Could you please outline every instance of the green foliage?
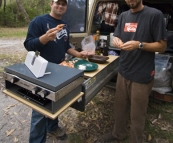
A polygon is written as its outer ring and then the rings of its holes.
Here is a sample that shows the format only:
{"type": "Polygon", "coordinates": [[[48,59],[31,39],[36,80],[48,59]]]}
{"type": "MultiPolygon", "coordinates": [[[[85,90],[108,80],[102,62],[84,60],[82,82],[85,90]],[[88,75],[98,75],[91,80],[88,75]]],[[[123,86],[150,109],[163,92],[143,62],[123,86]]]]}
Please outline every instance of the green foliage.
{"type": "MultiPolygon", "coordinates": [[[[17,4],[16,1],[9,1],[7,0],[7,5],[6,3],[5,12],[4,10],[3,3],[1,8],[0,6],[0,26],[5,27],[3,26],[12,27],[20,27],[27,26],[28,23],[27,23],[23,14],[19,9],[17,4]]],[[[22,4],[27,13],[30,20],[31,20],[38,15],[45,14],[43,13],[48,13],[50,12],[50,8],[49,1],[45,0],[39,1],[41,0],[31,0],[29,1],[25,0],[21,0],[22,4]]]]}
{"type": "Polygon", "coordinates": [[[18,10],[16,3],[12,3],[14,4],[7,5],[5,9],[5,11],[4,13],[4,9],[1,8],[0,11],[0,20],[1,18],[0,24],[1,26],[16,27],[20,27],[25,25],[25,23],[26,25],[25,20],[23,16],[18,10]]]}
{"type": "Polygon", "coordinates": [[[28,7],[26,7],[26,10],[29,16],[30,20],[32,20],[37,14],[38,16],[37,10],[36,9],[38,8],[34,7],[32,9],[28,7]]]}

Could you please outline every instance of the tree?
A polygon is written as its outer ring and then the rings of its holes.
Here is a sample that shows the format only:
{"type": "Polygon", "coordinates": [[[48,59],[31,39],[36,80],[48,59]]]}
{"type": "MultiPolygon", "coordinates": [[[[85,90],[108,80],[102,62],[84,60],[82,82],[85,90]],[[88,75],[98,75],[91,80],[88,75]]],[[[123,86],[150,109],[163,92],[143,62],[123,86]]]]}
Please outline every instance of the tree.
{"type": "MultiPolygon", "coordinates": [[[[6,26],[6,19],[5,15],[6,9],[6,0],[4,0],[4,8],[3,6],[4,14],[4,23],[6,26]]],[[[2,0],[1,1],[2,3],[2,0]]]]}
{"type": "Polygon", "coordinates": [[[2,5],[2,0],[0,0],[0,8],[2,5]]]}
{"type": "Polygon", "coordinates": [[[26,22],[29,23],[30,21],[29,17],[23,5],[21,0],[16,0],[16,2],[18,6],[19,10],[20,10],[24,17],[26,22]]]}

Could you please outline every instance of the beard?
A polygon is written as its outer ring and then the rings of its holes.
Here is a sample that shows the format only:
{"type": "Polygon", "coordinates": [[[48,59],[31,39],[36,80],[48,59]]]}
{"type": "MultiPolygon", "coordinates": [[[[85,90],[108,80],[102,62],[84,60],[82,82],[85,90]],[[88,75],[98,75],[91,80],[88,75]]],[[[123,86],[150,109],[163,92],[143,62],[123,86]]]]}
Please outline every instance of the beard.
{"type": "Polygon", "coordinates": [[[135,9],[141,4],[141,0],[137,1],[136,3],[130,4],[127,2],[126,3],[129,7],[131,9],[135,9]]]}

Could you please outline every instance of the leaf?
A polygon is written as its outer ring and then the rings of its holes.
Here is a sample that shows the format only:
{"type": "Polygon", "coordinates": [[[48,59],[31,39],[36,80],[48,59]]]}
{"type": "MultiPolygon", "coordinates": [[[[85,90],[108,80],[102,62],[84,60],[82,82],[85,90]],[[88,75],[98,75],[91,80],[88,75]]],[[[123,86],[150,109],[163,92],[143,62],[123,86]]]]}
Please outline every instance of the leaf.
{"type": "Polygon", "coordinates": [[[5,113],[3,114],[8,114],[9,110],[5,110],[5,113]]]}
{"type": "Polygon", "coordinates": [[[171,110],[167,110],[164,112],[168,113],[172,113],[172,111],[171,110]]]}
{"type": "Polygon", "coordinates": [[[14,105],[8,105],[6,109],[5,110],[11,109],[10,108],[15,106],[17,104],[12,104],[14,105]]]}
{"type": "Polygon", "coordinates": [[[8,136],[12,134],[15,130],[16,129],[13,129],[9,131],[7,129],[6,134],[6,136],[8,136]]]}
{"type": "Polygon", "coordinates": [[[157,119],[155,119],[150,123],[155,124],[153,123],[157,122],[157,119]]]}
{"type": "Polygon", "coordinates": [[[20,121],[24,123],[27,121],[25,120],[20,121]]]}
{"type": "Polygon", "coordinates": [[[166,127],[161,127],[162,132],[163,131],[167,131],[169,129],[166,127]]]}
{"type": "Polygon", "coordinates": [[[100,126],[96,123],[95,122],[96,128],[97,126],[100,131],[100,126]]]}
{"type": "Polygon", "coordinates": [[[17,137],[15,137],[13,141],[16,142],[18,142],[19,141],[17,137]]]}
{"type": "Polygon", "coordinates": [[[91,100],[91,104],[94,105],[94,102],[92,101],[91,100]]]}
{"type": "Polygon", "coordinates": [[[91,137],[89,138],[84,142],[88,143],[91,143],[92,139],[91,137]]]}
{"type": "Polygon", "coordinates": [[[18,115],[18,113],[14,112],[15,115],[18,115]]]}
{"type": "Polygon", "coordinates": [[[160,113],[158,116],[158,119],[161,119],[162,117],[160,113]]]}
{"type": "Polygon", "coordinates": [[[152,139],[152,137],[149,133],[148,135],[148,139],[146,140],[151,141],[152,139]]]}

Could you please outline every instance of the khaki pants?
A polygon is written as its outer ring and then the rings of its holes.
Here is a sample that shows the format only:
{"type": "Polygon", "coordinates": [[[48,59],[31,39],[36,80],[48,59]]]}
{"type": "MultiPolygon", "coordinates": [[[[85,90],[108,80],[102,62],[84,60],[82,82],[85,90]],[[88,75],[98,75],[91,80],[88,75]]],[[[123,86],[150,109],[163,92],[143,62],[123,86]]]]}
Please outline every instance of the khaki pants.
{"type": "Polygon", "coordinates": [[[153,81],[147,84],[142,84],[136,83],[126,79],[119,74],[118,74],[115,97],[115,123],[114,128],[112,133],[114,137],[120,140],[121,140],[127,137],[127,122],[129,118],[129,114],[130,116],[131,125],[130,134],[130,143],[143,143],[143,133],[145,124],[145,120],[148,104],[149,96],[153,85],[153,81]]]}

